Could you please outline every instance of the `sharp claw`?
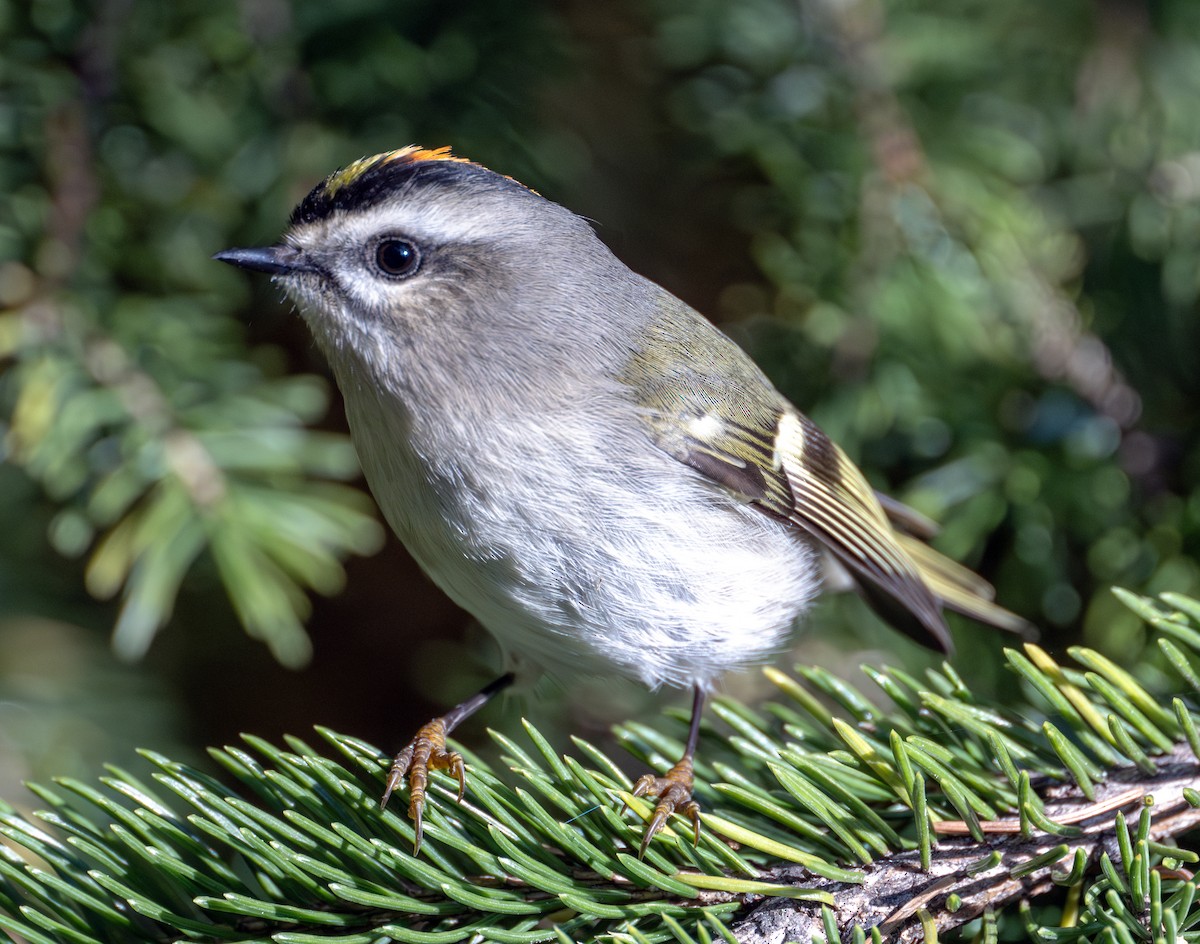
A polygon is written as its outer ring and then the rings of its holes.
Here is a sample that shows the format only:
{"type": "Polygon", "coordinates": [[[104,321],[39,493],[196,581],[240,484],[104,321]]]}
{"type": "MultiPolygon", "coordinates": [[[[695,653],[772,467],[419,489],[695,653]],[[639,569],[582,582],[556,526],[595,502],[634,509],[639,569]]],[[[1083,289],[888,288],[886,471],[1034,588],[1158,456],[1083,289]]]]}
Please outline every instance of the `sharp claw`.
{"type": "Polygon", "coordinates": [[[654,835],[658,833],[665,824],[671,811],[666,804],[660,803],[655,809],[653,816],[648,823],[639,847],[639,860],[643,858],[654,835]]]}
{"type": "Polygon", "coordinates": [[[662,778],[649,774],[639,779],[632,791],[632,796],[653,795],[660,798],[647,824],[639,850],[639,859],[643,858],[651,840],[664,826],[672,813],[679,813],[688,817],[693,824],[694,842],[698,846],[700,833],[700,807],[692,798],[693,775],[691,758],[686,756],[662,778]]]}
{"type": "Polygon", "coordinates": [[[380,802],[380,810],[384,809],[396,787],[400,784],[412,765],[414,752],[417,746],[417,741],[421,735],[421,731],[415,739],[394,758],[384,792],[380,802]]]}
{"type": "Polygon", "coordinates": [[[420,851],[423,835],[423,817],[429,774],[432,770],[447,769],[458,781],[458,801],[462,801],[465,791],[466,770],[461,755],[446,749],[445,741],[446,725],[440,717],[422,727],[412,741],[394,759],[380,804],[381,809],[385,807],[394,791],[407,779],[410,795],[408,814],[414,825],[414,857],[420,851]]]}
{"type": "MultiPolygon", "coordinates": [[[[639,797],[651,790],[658,779],[652,774],[646,774],[641,777],[635,785],[631,792],[633,797],[639,797]]],[[[624,802],[619,815],[623,815],[629,807],[628,802],[624,802]]]]}
{"type": "Polygon", "coordinates": [[[461,756],[455,752],[450,755],[450,772],[457,778],[459,787],[457,796],[457,800],[460,804],[464,797],[465,791],[466,773],[465,764],[461,756]]]}

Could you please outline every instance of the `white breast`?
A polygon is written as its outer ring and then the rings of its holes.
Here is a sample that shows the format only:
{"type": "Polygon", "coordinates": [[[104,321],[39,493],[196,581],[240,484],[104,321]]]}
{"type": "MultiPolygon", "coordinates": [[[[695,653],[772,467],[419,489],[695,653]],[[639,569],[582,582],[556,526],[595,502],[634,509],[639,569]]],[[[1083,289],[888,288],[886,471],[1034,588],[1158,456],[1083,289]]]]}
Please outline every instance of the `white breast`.
{"type": "Polygon", "coordinates": [[[709,684],[724,671],[764,659],[782,647],[790,628],[817,590],[817,566],[811,545],[793,528],[739,502],[653,446],[631,422],[625,433],[596,442],[579,432],[596,426],[586,415],[491,419],[483,430],[446,422],[435,433],[407,427],[395,403],[360,397],[346,401],[351,428],[369,484],[385,516],[422,568],[452,599],[478,619],[513,658],[559,675],[620,673],[651,686],[709,684]]]}

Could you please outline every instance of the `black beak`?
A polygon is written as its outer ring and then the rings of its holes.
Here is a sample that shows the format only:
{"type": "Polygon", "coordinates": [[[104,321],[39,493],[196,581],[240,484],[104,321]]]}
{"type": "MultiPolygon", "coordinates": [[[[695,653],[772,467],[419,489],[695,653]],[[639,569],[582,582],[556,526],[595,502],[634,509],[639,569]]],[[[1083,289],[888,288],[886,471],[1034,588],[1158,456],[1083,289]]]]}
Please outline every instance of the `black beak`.
{"type": "Polygon", "coordinates": [[[233,248],[216,253],[212,258],[244,269],[278,275],[315,271],[314,266],[306,260],[303,253],[295,247],[286,245],[277,245],[260,248],[233,248]]]}

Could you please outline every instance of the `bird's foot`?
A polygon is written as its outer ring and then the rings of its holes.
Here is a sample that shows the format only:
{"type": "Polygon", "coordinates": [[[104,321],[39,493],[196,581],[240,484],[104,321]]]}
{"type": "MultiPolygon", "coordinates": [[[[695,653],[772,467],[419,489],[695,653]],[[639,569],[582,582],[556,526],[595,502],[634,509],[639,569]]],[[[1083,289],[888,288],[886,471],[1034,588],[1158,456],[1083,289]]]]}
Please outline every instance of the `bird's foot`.
{"type": "Polygon", "coordinates": [[[446,748],[447,725],[444,718],[435,718],[419,729],[415,737],[394,759],[380,804],[381,809],[385,807],[394,789],[407,778],[410,794],[408,814],[415,826],[414,855],[418,854],[422,840],[423,810],[425,806],[429,772],[433,770],[446,770],[456,777],[459,785],[458,799],[461,803],[465,789],[465,766],[461,755],[446,748]]]}
{"type": "Polygon", "coordinates": [[[653,774],[648,774],[639,779],[632,792],[634,796],[650,795],[658,797],[658,802],[648,823],[639,850],[639,858],[643,858],[651,839],[664,826],[671,813],[679,813],[688,817],[692,822],[694,834],[694,843],[698,845],[700,833],[700,806],[692,798],[694,778],[692,757],[687,754],[663,776],[659,778],[653,774]]]}

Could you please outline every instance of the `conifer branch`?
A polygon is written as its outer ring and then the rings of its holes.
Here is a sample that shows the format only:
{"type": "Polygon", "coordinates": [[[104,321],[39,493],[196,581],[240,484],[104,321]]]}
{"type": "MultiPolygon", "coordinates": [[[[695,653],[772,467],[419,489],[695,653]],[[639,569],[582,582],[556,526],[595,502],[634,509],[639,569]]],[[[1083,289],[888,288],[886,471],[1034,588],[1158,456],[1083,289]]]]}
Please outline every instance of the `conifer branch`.
{"type": "MultiPolygon", "coordinates": [[[[377,808],[389,760],[370,745],[322,729],[325,750],[289,738],[287,750],[257,739],[211,753],[235,785],[149,752],[150,779],[113,768],[98,786],[71,780],[32,788],[47,808],[33,817],[0,806],[0,929],[27,944],[143,944],[182,940],[273,940],[281,944],[409,942],[588,940],[605,934],[647,941],[918,940],[979,920],[1038,938],[1097,936],[1175,940],[1200,922],[1197,886],[1184,864],[1200,860],[1194,851],[1169,845],[1200,817],[1200,736],[1193,710],[1183,699],[1152,695],[1130,672],[1087,649],[1071,650],[1080,671],[1028,645],[1006,656],[1034,699],[1018,712],[980,703],[948,665],[919,679],[897,669],[865,670],[894,706],[885,712],[847,681],[813,667],[799,667],[800,679],[769,669],[782,695],[758,711],[727,698],[716,699],[701,739],[697,789],[705,809],[702,841],[693,847],[689,822],[671,824],[637,857],[647,803],[630,795],[628,779],[610,757],[582,739],[564,756],[527,722],[521,739],[494,732],[506,773],[467,752],[468,796],[460,805],[454,779],[434,775],[421,855],[413,856],[413,827],[402,812],[377,808]],[[1057,885],[1078,905],[1050,908],[1044,923],[1026,904],[1057,885]]],[[[1200,688],[1200,604],[1183,597],[1122,598],[1160,631],[1159,647],[1178,682],[1200,688]]],[[[627,748],[659,769],[678,753],[687,722],[674,717],[662,726],[627,724],[619,732],[627,748]]]]}
{"type": "MultiPolygon", "coordinates": [[[[829,892],[835,898],[834,918],[843,935],[852,927],[877,928],[885,939],[899,942],[922,941],[927,929],[918,916],[923,910],[940,933],[959,927],[991,909],[998,910],[1101,871],[1101,859],[1106,857],[1110,867],[1131,867],[1122,850],[1133,848],[1135,858],[1147,859],[1151,845],[1161,847],[1200,824],[1200,810],[1186,796],[1200,796],[1200,765],[1188,744],[1178,744],[1169,754],[1155,758],[1152,775],[1132,765],[1117,770],[1097,787],[1093,800],[1084,797],[1075,783],[1054,785],[1045,790],[1045,816],[1060,828],[1057,834],[1034,830],[1018,819],[979,824],[985,835],[982,843],[966,835],[937,842],[928,869],[922,869],[919,850],[900,852],[862,868],[862,882],[853,884],[813,878],[792,865],[768,870],[763,878],[784,885],[801,882],[810,889],[829,892]],[[1127,819],[1136,822],[1136,834],[1130,837],[1127,819]]],[[[821,939],[825,928],[821,909],[779,897],[763,902],[733,927],[740,944],[821,939]]],[[[1195,855],[1174,849],[1177,857],[1194,860],[1195,855]]]]}

